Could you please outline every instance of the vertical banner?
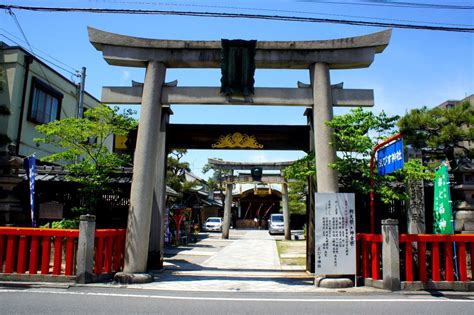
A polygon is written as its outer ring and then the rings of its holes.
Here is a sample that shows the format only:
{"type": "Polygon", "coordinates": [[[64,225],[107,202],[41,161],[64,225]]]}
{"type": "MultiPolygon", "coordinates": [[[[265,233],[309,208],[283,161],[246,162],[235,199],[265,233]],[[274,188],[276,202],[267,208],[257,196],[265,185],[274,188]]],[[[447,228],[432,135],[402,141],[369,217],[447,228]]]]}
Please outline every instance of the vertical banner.
{"type": "Polygon", "coordinates": [[[450,199],[449,181],[447,165],[444,164],[438,168],[439,169],[435,172],[436,176],[434,187],[434,207],[433,230],[434,234],[453,234],[453,221],[450,199]]]}
{"type": "Polygon", "coordinates": [[[24,165],[28,180],[29,184],[30,196],[30,205],[31,217],[32,227],[36,227],[35,204],[35,191],[36,169],[36,158],[35,154],[34,154],[24,159],[24,165]]]}
{"type": "Polygon", "coordinates": [[[352,193],[315,193],[315,254],[316,258],[315,269],[315,274],[324,275],[329,275],[356,274],[356,240],[355,217],[355,195],[352,193]]]}

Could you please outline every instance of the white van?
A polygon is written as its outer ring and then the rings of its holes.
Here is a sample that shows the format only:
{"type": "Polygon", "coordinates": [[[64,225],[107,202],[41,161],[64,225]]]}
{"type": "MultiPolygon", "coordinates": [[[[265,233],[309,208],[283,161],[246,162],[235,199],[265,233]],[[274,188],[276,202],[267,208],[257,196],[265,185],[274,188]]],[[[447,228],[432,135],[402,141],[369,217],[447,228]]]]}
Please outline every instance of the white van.
{"type": "Polygon", "coordinates": [[[269,235],[275,234],[284,234],[284,219],[283,214],[271,214],[270,218],[268,221],[269,235]]]}

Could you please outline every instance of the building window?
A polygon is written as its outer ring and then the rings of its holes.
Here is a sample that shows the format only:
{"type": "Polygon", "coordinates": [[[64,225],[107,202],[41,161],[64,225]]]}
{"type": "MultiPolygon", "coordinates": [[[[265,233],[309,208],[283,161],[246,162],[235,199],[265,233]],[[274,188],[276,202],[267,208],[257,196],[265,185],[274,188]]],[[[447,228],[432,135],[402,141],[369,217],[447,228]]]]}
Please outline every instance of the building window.
{"type": "Polygon", "coordinates": [[[29,120],[38,123],[47,123],[51,122],[60,118],[60,113],[61,103],[63,96],[61,93],[54,89],[49,86],[35,77],[33,79],[31,93],[30,97],[29,120]]]}

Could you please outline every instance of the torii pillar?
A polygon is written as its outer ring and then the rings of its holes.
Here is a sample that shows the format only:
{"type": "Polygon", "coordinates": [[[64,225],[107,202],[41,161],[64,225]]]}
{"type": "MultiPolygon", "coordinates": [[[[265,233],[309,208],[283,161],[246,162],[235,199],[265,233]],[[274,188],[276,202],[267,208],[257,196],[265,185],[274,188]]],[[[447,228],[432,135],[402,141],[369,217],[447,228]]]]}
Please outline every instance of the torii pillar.
{"type": "MultiPolygon", "coordinates": [[[[162,115],[161,92],[165,77],[166,68],[163,63],[155,61],[149,61],[147,65],[142,98],[141,109],[134,160],[133,177],[130,200],[125,251],[125,260],[123,274],[123,278],[135,277],[134,274],[146,272],[150,234],[150,225],[156,180],[156,157],[158,154],[158,141],[160,130],[160,124],[162,115]]],[[[118,279],[122,282],[134,282],[133,279],[118,279]]],[[[145,275],[148,281],[152,280],[151,276],[145,275]]]]}
{"type": "Polygon", "coordinates": [[[338,176],[336,171],[328,166],[336,161],[336,148],[331,144],[333,141],[333,130],[325,123],[333,119],[333,104],[331,90],[332,90],[330,82],[329,67],[327,63],[314,63],[310,69],[310,76],[313,93],[314,102],[313,109],[313,121],[315,134],[314,135],[317,188],[317,192],[338,192],[338,176]]]}

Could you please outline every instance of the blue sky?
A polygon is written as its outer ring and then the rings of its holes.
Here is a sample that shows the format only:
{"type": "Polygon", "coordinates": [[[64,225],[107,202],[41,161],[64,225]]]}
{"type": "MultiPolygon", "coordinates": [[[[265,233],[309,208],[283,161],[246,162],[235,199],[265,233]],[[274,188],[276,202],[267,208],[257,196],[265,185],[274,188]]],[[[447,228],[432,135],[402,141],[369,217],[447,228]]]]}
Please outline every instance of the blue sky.
{"type": "MultiPolygon", "coordinates": [[[[87,67],[86,90],[100,99],[101,86],[130,85],[130,80],[143,81],[144,69],[109,66],[88,41],[86,27],[91,26],[105,31],[134,36],[162,39],[215,40],[222,39],[291,40],[309,40],[328,39],[363,35],[383,30],[383,28],[314,23],[305,23],[240,19],[206,18],[153,15],[112,15],[85,13],[49,13],[14,11],[29,41],[37,53],[44,56],[45,52],[75,69],[87,67]]],[[[460,99],[474,93],[474,35],[470,33],[394,29],[390,44],[382,54],[377,55],[371,67],[363,69],[331,71],[331,83],[344,82],[345,88],[363,88],[374,89],[376,106],[371,110],[378,113],[382,110],[391,115],[402,115],[410,109],[424,105],[433,107],[448,99],[460,99]]],[[[431,23],[474,25],[474,10],[443,10],[403,8],[359,5],[322,3],[318,1],[124,1],[116,0],[58,1],[3,1],[15,5],[68,6],[113,8],[229,12],[302,16],[323,18],[365,20],[373,17],[385,22],[433,24],[431,23]]],[[[292,124],[305,124],[304,108],[275,107],[183,106],[173,106],[172,123],[272,124],[277,125],[292,124]]],[[[303,152],[269,151],[217,151],[191,150],[185,158],[198,176],[203,176],[201,169],[209,156],[236,161],[275,161],[297,159],[303,152]]],[[[310,82],[308,71],[296,70],[256,70],[256,87],[296,87],[296,81],[310,82]]],[[[220,70],[182,70],[168,69],[166,81],[178,79],[181,86],[220,86],[220,70]]],[[[24,46],[21,33],[10,15],[4,11],[0,13],[0,33],[24,46]]],[[[474,5],[474,1],[442,1],[430,0],[410,2],[445,4],[474,5]]],[[[337,109],[335,113],[343,113],[346,109],[337,109]]],[[[15,44],[4,37],[0,37],[8,43],[15,44]]],[[[63,72],[68,78],[72,75],[63,72]]]]}

